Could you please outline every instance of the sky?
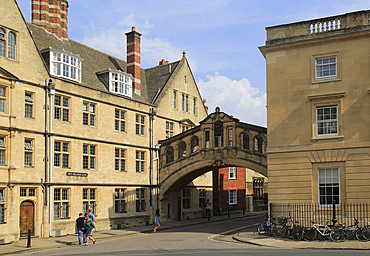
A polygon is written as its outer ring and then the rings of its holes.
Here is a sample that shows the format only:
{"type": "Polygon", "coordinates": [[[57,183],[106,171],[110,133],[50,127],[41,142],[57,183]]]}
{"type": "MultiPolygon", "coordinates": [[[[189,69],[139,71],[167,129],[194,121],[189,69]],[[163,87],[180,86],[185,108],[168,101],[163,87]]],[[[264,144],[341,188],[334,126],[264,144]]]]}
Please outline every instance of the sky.
{"type": "MultiPolygon", "coordinates": [[[[316,0],[306,1],[288,0],[284,1],[274,0],[143,0],[137,1],[115,0],[69,0],[68,19],[68,32],[69,38],[126,61],[126,38],[125,33],[131,31],[131,27],[135,26],[137,31],[141,33],[141,68],[148,68],[156,66],[160,60],[164,59],[170,62],[180,60],[184,50],[203,99],[207,100],[210,114],[218,106],[224,112],[244,122],[266,127],[267,123],[266,114],[266,90],[265,59],[257,47],[265,45],[266,35],[266,27],[338,15],[350,12],[370,9],[370,0],[332,0],[320,1],[316,0]]],[[[26,21],[31,22],[31,0],[17,0],[26,21]]]]}

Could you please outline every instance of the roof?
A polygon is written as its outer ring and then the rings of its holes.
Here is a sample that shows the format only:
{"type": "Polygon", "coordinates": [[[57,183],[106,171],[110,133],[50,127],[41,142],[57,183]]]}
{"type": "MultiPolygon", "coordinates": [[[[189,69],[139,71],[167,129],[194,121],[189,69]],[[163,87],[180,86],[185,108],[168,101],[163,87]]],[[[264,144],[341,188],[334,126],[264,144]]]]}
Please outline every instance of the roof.
{"type": "MultiPolygon", "coordinates": [[[[116,70],[121,70],[127,73],[127,62],[70,39],[59,39],[54,35],[46,31],[45,29],[29,23],[27,23],[38,48],[41,51],[50,48],[63,50],[78,55],[83,59],[81,73],[82,71],[82,78],[80,83],[61,78],[66,81],[101,91],[109,92],[97,75],[97,72],[109,69],[116,70]]],[[[134,93],[133,92],[132,99],[143,103],[151,103],[156,96],[164,87],[178,65],[180,61],[176,61],[168,64],[146,69],[141,68],[141,95],[134,93]],[[171,72],[169,72],[169,66],[171,66],[171,72]]]]}

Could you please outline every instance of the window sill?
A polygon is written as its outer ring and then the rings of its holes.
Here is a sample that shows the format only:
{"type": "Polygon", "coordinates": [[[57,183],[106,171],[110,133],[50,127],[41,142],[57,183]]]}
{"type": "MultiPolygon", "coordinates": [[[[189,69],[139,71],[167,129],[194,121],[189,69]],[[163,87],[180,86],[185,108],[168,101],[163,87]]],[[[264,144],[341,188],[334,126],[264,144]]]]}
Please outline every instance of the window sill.
{"type": "Polygon", "coordinates": [[[316,137],[311,138],[312,143],[313,142],[316,142],[320,140],[336,140],[341,141],[345,138],[344,137],[343,135],[335,135],[331,136],[329,134],[328,136],[316,137]]]}
{"type": "Polygon", "coordinates": [[[319,79],[321,78],[317,79],[317,78],[312,81],[311,83],[314,84],[324,83],[328,82],[332,82],[341,81],[341,79],[337,77],[332,77],[334,78],[325,78],[319,79]]]}

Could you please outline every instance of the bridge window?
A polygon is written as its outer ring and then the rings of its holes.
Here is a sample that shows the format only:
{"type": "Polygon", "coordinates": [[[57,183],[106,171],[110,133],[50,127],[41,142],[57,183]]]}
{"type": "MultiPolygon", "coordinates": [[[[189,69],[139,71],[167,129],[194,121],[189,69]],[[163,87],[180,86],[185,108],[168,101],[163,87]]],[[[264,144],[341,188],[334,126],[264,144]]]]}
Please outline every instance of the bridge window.
{"type": "Polygon", "coordinates": [[[199,151],[199,138],[197,137],[193,137],[191,141],[191,153],[193,153],[199,151]]]}
{"type": "Polygon", "coordinates": [[[207,130],[205,132],[205,148],[210,148],[210,132],[211,131],[207,130]]]}
{"type": "Polygon", "coordinates": [[[183,192],[183,209],[190,209],[190,189],[184,189],[183,192]]]}
{"type": "Polygon", "coordinates": [[[240,141],[241,143],[241,148],[244,149],[249,149],[249,135],[246,133],[241,133],[240,141]]]}
{"type": "Polygon", "coordinates": [[[233,145],[233,130],[232,129],[228,129],[228,147],[232,147],[233,145]]]}
{"type": "Polygon", "coordinates": [[[228,200],[229,205],[236,205],[237,203],[237,190],[231,190],[227,191],[229,192],[229,202],[228,200]]]}
{"type": "Polygon", "coordinates": [[[174,161],[174,149],[173,147],[169,147],[166,152],[166,164],[170,163],[174,161]]]}
{"type": "Polygon", "coordinates": [[[263,154],[264,154],[264,143],[263,139],[259,136],[256,136],[254,139],[254,148],[255,152],[257,152],[263,154]]]}
{"type": "Polygon", "coordinates": [[[178,150],[178,157],[179,159],[185,157],[186,157],[186,144],[185,142],[181,142],[179,145],[178,150]]]}
{"type": "Polygon", "coordinates": [[[215,148],[222,147],[223,147],[223,123],[220,121],[216,121],[214,125],[214,139],[215,143],[214,146],[215,148]]]}

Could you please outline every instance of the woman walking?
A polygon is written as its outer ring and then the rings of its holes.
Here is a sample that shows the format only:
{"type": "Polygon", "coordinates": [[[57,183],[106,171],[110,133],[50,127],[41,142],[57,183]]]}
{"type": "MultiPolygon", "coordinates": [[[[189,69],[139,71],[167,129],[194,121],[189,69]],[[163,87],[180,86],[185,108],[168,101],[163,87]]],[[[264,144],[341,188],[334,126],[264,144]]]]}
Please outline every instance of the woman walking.
{"type": "Polygon", "coordinates": [[[155,221],[155,227],[153,233],[156,233],[156,231],[160,226],[160,218],[159,209],[156,210],[155,221]]]}
{"type": "Polygon", "coordinates": [[[95,244],[96,240],[91,237],[91,232],[94,227],[95,229],[95,227],[91,218],[91,216],[90,214],[86,214],[86,220],[84,228],[84,232],[86,232],[86,242],[85,246],[88,246],[88,241],[89,239],[93,241],[93,244],[95,244]]]}

